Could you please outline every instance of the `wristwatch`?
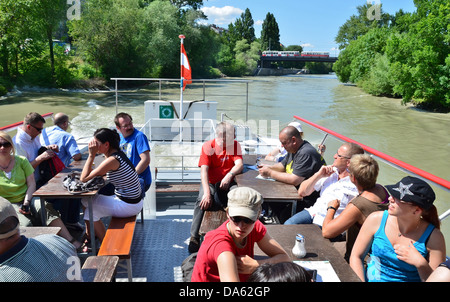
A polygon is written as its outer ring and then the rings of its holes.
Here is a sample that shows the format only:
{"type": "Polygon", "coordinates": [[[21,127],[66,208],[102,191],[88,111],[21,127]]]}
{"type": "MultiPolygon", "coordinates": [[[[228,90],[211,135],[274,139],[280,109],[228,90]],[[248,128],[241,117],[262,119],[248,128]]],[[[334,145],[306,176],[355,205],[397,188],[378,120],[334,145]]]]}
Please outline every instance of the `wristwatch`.
{"type": "Polygon", "coordinates": [[[234,178],[235,174],[234,173],[230,171],[230,172],[227,173],[231,174],[234,178]]]}
{"type": "Polygon", "coordinates": [[[337,211],[337,209],[331,206],[330,205],[327,209],[327,211],[330,209],[334,209],[332,210],[337,211]]]}

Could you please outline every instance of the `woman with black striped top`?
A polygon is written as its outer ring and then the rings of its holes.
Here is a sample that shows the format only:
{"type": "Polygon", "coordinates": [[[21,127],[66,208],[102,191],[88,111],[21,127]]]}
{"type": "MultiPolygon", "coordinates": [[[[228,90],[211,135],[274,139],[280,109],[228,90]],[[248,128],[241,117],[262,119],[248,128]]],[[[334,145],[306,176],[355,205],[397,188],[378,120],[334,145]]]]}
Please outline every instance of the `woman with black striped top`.
{"type": "MultiPolygon", "coordinates": [[[[100,218],[109,216],[120,217],[127,217],[136,215],[141,211],[143,204],[141,185],[137,174],[133,165],[125,154],[120,150],[119,145],[120,138],[118,133],[114,130],[106,128],[101,128],[96,131],[93,138],[88,145],[89,155],[80,177],[81,181],[86,182],[97,176],[102,176],[106,175],[107,180],[115,187],[114,194],[110,196],[106,195],[98,194],[93,201],[93,206],[92,210],[94,221],[95,235],[101,242],[106,234],[106,229],[100,218]],[[94,160],[97,153],[104,154],[106,158],[97,168],[93,169],[94,160]]],[[[82,202],[86,209],[84,215],[84,219],[87,227],[86,232],[89,239],[89,211],[92,211],[87,206],[87,200],[83,200],[82,202]]]]}

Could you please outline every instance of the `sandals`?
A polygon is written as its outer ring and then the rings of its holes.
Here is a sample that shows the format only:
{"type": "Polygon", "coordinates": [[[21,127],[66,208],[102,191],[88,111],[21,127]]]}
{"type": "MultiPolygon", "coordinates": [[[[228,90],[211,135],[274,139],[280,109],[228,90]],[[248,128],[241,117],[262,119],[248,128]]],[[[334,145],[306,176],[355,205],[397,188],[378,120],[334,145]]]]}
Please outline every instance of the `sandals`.
{"type": "MultiPolygon", "coordinates": [[[[76,249],[77,251],[77,253],[88,253],[92,252],[91,243],[90,239],[85,236],[83,236],[82,240],[82,244],[76,249]]],[[[74,238],[70,241],[73,245],[73,242],[78,241],[74,238]]]]}
{"type": "Polygon", "coordinates": [[[77,253],[91,253],[92,251],[91,244],[90,240],[86,239],[77,250],[77,253]]]}

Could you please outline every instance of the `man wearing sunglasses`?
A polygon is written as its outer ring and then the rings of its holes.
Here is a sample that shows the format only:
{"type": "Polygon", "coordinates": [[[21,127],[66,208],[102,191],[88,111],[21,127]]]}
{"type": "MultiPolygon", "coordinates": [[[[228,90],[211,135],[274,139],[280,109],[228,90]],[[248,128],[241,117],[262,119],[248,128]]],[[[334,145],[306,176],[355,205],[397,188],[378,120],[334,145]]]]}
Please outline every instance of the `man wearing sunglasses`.
{"type": "Polygon", "coordinates": [[[309,196],[314,192],[319,192],[320,196],[312,207],[307,208],[297,213],[286,221],[284,224],[309,224],[313,223],[321,226],[328,210],[332,210],[336,212],[335,217],[341,213],[351,199],[358,195],[358,191],[356,187],[350,180],[348,169],[351,157],[357,154],[364,154],[362,147],[353,143],[344,143],[337,151],[335,155],[333,164],[328,166],[322,166],[320,170],[300,185],[298,192],[301,197],[309,196]],[[340,201],[340,206],[336,209],[332,207],[328,207],[329,202],[336,199],[340,201]]]}
{"type": "Polygon", "coordinates": [[[58,146],[53,144],[47,146],[47,151],[39,155],[38,154],[38,150],[42,146],[38,137],[44,128],[45,119],[39,114],[35,112],[31,112],[24,118],[24,122],[22,126],[18,128],[17,133],[13,138],[13,142],[16,150],[17,155],[25,156],[35,170],[35,180],[38,181],[40,176],[38,167],[40,163],[53,157],[59,150],[58,146]]]}
{"type": "Polygon", "coordinates": [[[284,249],[267,233],[267,229],[259,220],[262,207],[263,199],[260,193],[253,189],[246,187],[239,187],[228,192],[228,205],[227,212],[228,220],[215,230],[211,231],[207,233],[198,253],[195,263],[191,279],[194,282],[244,282],[257,267],[265,263],[291,262],[290,258],[284,249]],[[259,247],[269,258],[258,260],[254,260],[254,248],[255,242],[259,247]]]}

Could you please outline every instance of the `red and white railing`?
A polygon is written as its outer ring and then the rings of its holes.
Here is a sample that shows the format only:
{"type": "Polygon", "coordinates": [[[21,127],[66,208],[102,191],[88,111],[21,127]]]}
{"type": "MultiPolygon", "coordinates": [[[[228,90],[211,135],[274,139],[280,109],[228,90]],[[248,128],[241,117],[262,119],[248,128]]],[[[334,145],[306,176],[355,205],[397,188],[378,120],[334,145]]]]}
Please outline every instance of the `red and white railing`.
{"type": "MultiPolygon", "coordinates": [[[[0,127],[0,131],[9,132],[15,130],[21,126],[23,125],[23,121],[20,121],[6,126],[0,127]]],[[[53,116],[53,112],[48,113],[44,114],[41,116],[44,117],[46,119],[47,119],[53,116]]]]}

